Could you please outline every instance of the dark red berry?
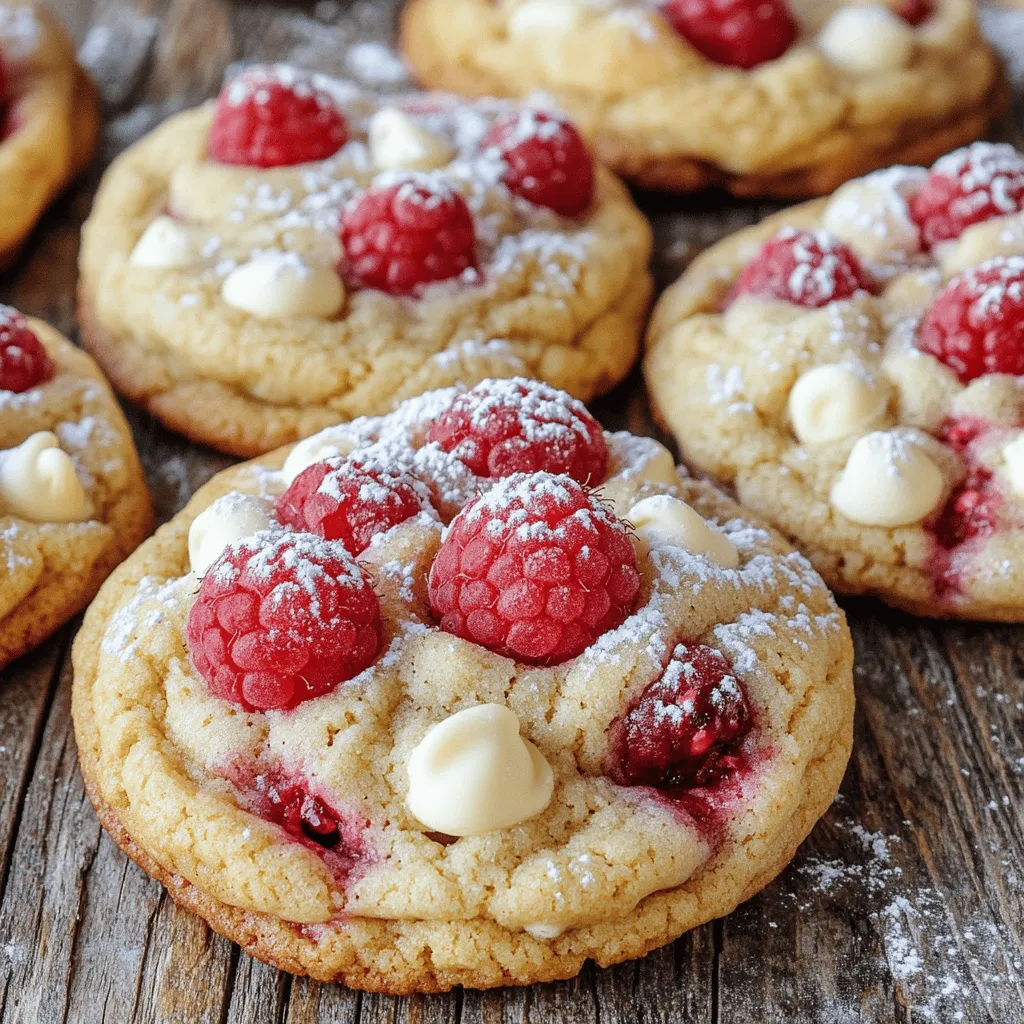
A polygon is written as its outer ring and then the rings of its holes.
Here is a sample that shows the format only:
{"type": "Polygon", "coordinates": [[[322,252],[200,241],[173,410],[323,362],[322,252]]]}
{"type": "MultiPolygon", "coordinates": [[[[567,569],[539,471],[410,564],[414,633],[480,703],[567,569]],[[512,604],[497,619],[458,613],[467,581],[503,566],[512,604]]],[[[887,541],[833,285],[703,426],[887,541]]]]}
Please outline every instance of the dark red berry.
{"type": "Polygon", "coordinates": [[[673,27],[696,49],[715,63],[748,69],[782,56],[796,39],[798,28],[785,0],[667,0],[662,10],[673,27]]]}
{"type": "Polygon", "coordinates": [[[22,393],[50,379],[56,370],[46,350],[31,329],[23,316],[10,306],[0,306],[0,390],[22,393]]]}

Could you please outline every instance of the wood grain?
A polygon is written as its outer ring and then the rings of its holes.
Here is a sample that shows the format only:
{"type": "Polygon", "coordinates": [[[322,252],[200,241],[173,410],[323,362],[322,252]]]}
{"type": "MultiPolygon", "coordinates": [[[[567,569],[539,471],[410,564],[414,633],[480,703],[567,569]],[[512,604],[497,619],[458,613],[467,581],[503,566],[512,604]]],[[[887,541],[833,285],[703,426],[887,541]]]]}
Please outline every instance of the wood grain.
{"type": "MultiPolygon", "coordinates": [[[[637,962],[601,971],[590,965],[573,981],[528,989],[404,999],[369,996],[284,975],[251,959],[174,904],[100,832],[77,774],[70,716],[69,628],[0,677],[0,1022],[147,1024],[644,1024],[846,1024],[850,1022],[1024,1022],[1024,631],[1015,628],[923,623],[866,602],[847,604],[857,646],[857,747],[839,800],[780,879],[723,922],[702,928],[637,962]]],[[[391,41],[399,0],[294,4],[211,0],[62,0],[53,4],[77,39],[102,91],[107,118],[101,161],[47,214],[18,265],[0,283],[0,296],[72,334],[77,235],[103,164],[167,115],[215,93],[226,68],[235,61],[286,59],[335,73],[345,72],[352,43],[391,41]]],[[[691,198],[640,196],[656,230],[655,276],[663,287],[704,247],[775,208],[705,195],[691,198]]],[[[231,460],[191,447],[133,409],[130,417],[162,519],[173,514],[199,485],[231,460]]],[[[656,435],[638,373],[594,408],[607,427],[656,435]]],[[[1024,58],[1024,13],[987,13],[987,23],[1020,64],[1024,58]]],[[[1022,122],[1009,119],[1000,134],[1019,142],[1022,122]]]]}

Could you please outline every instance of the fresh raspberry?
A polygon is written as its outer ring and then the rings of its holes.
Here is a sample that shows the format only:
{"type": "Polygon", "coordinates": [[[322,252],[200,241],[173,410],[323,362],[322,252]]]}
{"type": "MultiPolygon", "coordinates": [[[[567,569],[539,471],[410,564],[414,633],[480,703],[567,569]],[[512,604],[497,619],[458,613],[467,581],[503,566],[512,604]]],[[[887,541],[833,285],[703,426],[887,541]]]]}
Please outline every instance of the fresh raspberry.
{"type": "Polygon", "coordinates": [[[481,149],[496,149],[504,164],[503,183],[515,194],[539,206],[548,208],[563,216],[572,217],[581,213],[591,204],[594,187],[594,173],[593,162],[586,146],[577,130],[569,121],[541,111],[528,109],[500,118],[482,140],[481,149]]]}
{"type": "Polygon", "coordinates": [[[601,427],[580,402],[547,384],[520,378],[506,380],[486,380],[456,397],[451,406],[431,425],[427,436],[444,450],[457,456],[478,476],[495,478],[538,471],[568,475],[580,483],[595,486],[604,481],[607,470],[607,449],[601,427]]]}
{"type": "Polygon", "coordinates": [[[977,142],[940,158],[932,167],[927,178],[910,202],[911,215],[920,228],[925,243],[930,246],[958,237],[970,226],[996,217],[1016,213],[1024,209],[1024,155],[1007,143],[977,142]]]}
{"type": "Polygon", "coordinates": [[[934,0],[899,0],[895,12],[904,20],[914,26],[920,25],[934,14],[934,0]]]}
{"type": "Polygon", "coordinates": [[[728,760],[750,728],[751,718],[745,695],[726,658],[717,650],[702,644],[690,646],[679,643],[660,678],[649,685],[626,715],[619,754],[619,774],[628,785],[649,785],[670,788],[707,785],[720,777],[728,767],[728,760]]]}
{"type": "Polygon", "coordinates": [[[30,328],[24,317],[12,307],[0,305],[0,389],[11,392],[22,393],[50,379],[54,372],[54,366],[44,347],[30,328]]]}
{"type": "Polygon", "coordinates": [[[819,308],[831,302],[849,298],[861,290],[875,295],[878,286],[865,271],[851,248],[827,232],[812,233],[784,227],[777,235],[765,242],[755,257],[743,270],[732,291],[732,298],[742,294],[751,294],[780,300],[811,308],[819,308]]]}
{"type": "Polygon", "coordinates": [[[379,604],[369,579],[342,547],[307,533],[283,532],[241,541],[227,548],[204,577],[188,617],[187,636],[194,665],[214,694],[249,710],[293,708],[301,702],[326,693],[369,666],[378,654],[382,635],[379,604]]]}
{"type": "Polygon", "coordinates": [[[426,491],[413,481],[375,461],[336,457],[310,465],[298,475],[277,502],[276,515],[280,522],[334,541],[340,541],[353,557],[361,554],[369,545],[372,537],[418,514],[426,506],[422,496],[426,491]]]}
{"type": "Polygon", "coordinates": [[[933,532],[940,545],[947,549],[952,549],[977,537],[989,535],[995,528],[1002,500],[994,485],[994,473],[984,466],[974,466],[952,494],[932,527],[933,532]]]}
{"type": "Polygon", "coordinates": [[[370,188],[347,209],[342,218],[341,237],[351,277],[360,285],[399,295],[412,295],[429,283],[455,278],[474,265],[476,241],[473,217],[463,197],[440,183],[418,175],[388,186],[370,188]]]}
{"type": "Polygon", "coordinates": [[[1000,257],[968,270],[951,280],[939,294],[923,318],[918,335],[918,347],[950,367],[964,384],[987,373],[1024,375],[1024,257],[1000,257]]]}
{"type": "Polygon", "coordinates": [[[595,498],[568,476],[539,473],[510,476],[461,512],[452,523],[431,568],[428,584],[429,599],[443,630],[521,662],[554,665],[577,656],[605,632],[620,625],[632,609],[640,584],[634,551],[625,527],[595,498]]]}
{"type": "Polygon", "coordinates": [[[265,168],[294,165],[328,158],[344,146],[348,138],[348,124],[328,93],[317,88],[311,79],[283,66],[251,68],[226,85],[218,98],[209,134],[208,147],[210,155],[221,163],[265,168]]]}
{"type": "Polygon", "coordinates": [[[963,456],[970,445],[984,435],[990,428],[989,424],[981,417],[960,415],[953,417],[947,417],[938,430],[937,437],[963,456]]]}
{"type": "Polygon", "coordinates": [[[663,9],[670,23],[695,49],[716,63],[748,69],[781,56],[790,48],[798,33],[798,27],[785,0],[668,0],[663,9]]]}

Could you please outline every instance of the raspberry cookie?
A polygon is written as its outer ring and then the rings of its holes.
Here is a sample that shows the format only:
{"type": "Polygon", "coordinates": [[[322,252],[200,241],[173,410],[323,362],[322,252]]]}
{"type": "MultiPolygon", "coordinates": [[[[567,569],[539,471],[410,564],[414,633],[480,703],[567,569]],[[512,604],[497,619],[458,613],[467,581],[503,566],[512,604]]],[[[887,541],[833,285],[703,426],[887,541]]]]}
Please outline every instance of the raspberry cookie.
{"type": "Polygon", "coordinates": [[[593,141],[600,158],[624,176],[646,187],[686,192],[717,184],[738,195],[793,197],[826,194],[847,179],[893,162],[926,162],[981,135],[991,119],[1006,108],[1008,93],[998,60],[980,34],[971,0],[891,0],[866,4],[838,0],[411,0],[404,15],[403,46],[422,82],[469,95],[525,96],[540,89],[568,112],[593,141]]]}
{"type": "Polygon", "coordinates": [[[842,612],[807,561],[709,485],[678,474],[667,450],[647,438],[604,433],[580,403],[544,384],[509,378],[427,393],[382,418],[358,419],[219,475],[116,572],[93,604],[75,647],[74,718],[84,778],[102,823],[122,848],[181,902],[251,953],[285,969],[370,990],[403,993],[533,982],[573,976],[590,957],[605,965],[642,954],[749,898],[778,873],[834,797],[849,756],[853,710],[851,641],[842,612]]]}
{"type": "Polygon", "coordinates": [[[99,134],[99,108],[93,85],[76,64],[74,47],[51,15],[41,8],[4,3],[0,5],[0,96],[4,125],[0,142],[0,268],[11,263],[47,205],[91,160],[99,134]]]}
{"type": "Polygon", "coordinates": [[[128,427],[108,386],[91,359],[42,322],[26,319],[10,307],[0,306],[0,559],[7,567],[0,585],[0,667],[32,648],[84,607],[112,569],[145,537],[153,525],[151,504],[128,427]]]}
{"type": "Polygon", "coordinates": [[[227,85],[216,103],[173,118],[117,160],[102,183],[82,241],[80,306],[86,341],[119,389],[188,437],[238,455],[257,455],[354,416],[385,413],[401,400],[434,388],[494,376],[535,375],[588,400],[621,380],[635,359],[650,294],[650,230],[619,181],[594,162],[573,125],[557,115],[494,101],[469,103],[442,96],[378,97],[344,82],[275,66],[252,68],[227,85]]]}
{"type": "Polygon", "coordinates": [[[742,503],[768,517],[803,549],[834,590],[868,594],[923,615],[1024,621],[1024,180],[1024,156],[1009,146],[978,143],[941,158],[930,170],[897,166],[846,184],[831,198],[785,212],[727,239],[701,256],[662,299],[651,326],[646,371],[654,404],[678,438],[686,460],[732,487],[742,503]]]}

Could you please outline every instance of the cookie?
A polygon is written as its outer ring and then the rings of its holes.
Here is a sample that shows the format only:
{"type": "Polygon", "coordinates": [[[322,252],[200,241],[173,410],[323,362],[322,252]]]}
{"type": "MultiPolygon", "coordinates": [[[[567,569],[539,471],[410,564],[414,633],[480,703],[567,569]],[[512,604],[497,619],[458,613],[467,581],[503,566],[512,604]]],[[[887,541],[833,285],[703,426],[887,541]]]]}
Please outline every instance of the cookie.
{"type": "Polygon", "coordinates": [[[35,646],[88,604],[107,575],[150,531],[154,514],[127,424],[111,392],[92,360],[42,321],[24,318],[12,308],[0,305],[0,557],[8,567],[0,584],[0,668],[35,646]]]}
{"type": "Polygon", "coordinates": [[[5,125],[0,145],[0,267],[11,264],[48,203],[91,161],[99,135],[99,106],[94,86],[76,64],[74,45],[45,8],[5,3],[0,4],[0,91],[5,111],[5,125]]]}
{"type": "Polygon", "coordinates": [[[842,613],[807,561],[713,487],[677,471],[668,452],[651,439],[602,431],[583,406],[544,384],[513,378],[427,393],[382,418],[358,419],[218,475],[114,573],[90,609],[74,649],[74,720],[83,774],[98,815],[116,843],[182,903],[253,955],[290,971],[373,991],[405,993],[529,983],[573,976],[590,957],[605,965],[637,956],[738,905],[779,873],[836,793],[850,752],[853,706],[851,639],[842,613]]]}
{"type": "Polygon", "coordinates": [[[895,167],[846,184],[832,198],[789,210],[721,242],[702,255],[663,296],[650,327],[646,380],[657,412],[677,437],[685,460],[734,490],[742,504],[767,517],[809,556],[830,586],[844,593],[873,595],[922,615],[1014,621],[1024,620],[1024,544],[1020,528],[1024,515],[1024,301],[1024,156],[1006,144],[977,143],[940,159],[931,169],[895,167]]]}
{"type": "Polygon", "coordinates": [[[592,140],[601,160],[642,187],[688,192],[715,184],[738,195],[795,198],[826,194],[848,179],[894,162],[925,163],[981,135],[992,118],[1007,108],[1008,92],[996,55],[980,34],[970,0],[893,0],[889,5],[810,0],[417,0],[411,0],[404,13],[403,49],[422,83],[470,95],[524,96],[541,89],[570,114],[592,140]]]}
{"type": "Polygon", "coordinates": [[[587,400],[622,380],[636,357],[650,294],[650,229],[618,179],[594,163],[573,126],[557,115],[495,101],[469,103],[438,95],[382,98],[343,82],[276,66],[251,69],[227,85],[218,102],[174,117],[120,157],[106,174],[82,237],[80,309],[86,343],[120,391],[193,440],[245,457],[263,453],[342,420],[389,411],[397,402],[440,386],[524,373],[540,377],[587,400]]]}

